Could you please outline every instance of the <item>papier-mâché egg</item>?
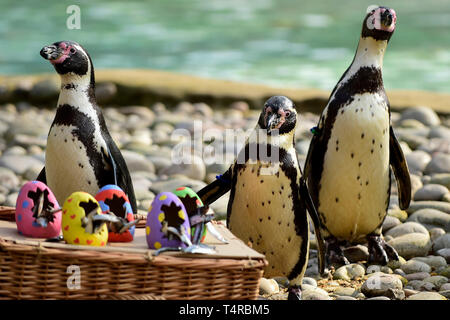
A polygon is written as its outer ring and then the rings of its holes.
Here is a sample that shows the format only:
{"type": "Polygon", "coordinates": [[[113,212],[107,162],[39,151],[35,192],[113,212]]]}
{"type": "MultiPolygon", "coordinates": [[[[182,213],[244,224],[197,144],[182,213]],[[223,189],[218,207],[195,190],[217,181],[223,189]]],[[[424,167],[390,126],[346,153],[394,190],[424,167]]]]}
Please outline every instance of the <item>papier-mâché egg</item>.
{"type": "Polygon", "coordinates": [[[86,222],[87,214],[93,212],[92,216],[101,215],[102,211],[100,206],[96,199],[91,195],[85,192],[78,191],[71,194],[65,201],[62,209],[62,228],[64,240],[70,244],[100,246],[104,246],[107,244],[108,236],[108,229],[106,224],[103,222],[96,232],[86,232],[86,222]]]}
{"type": "MultiPolygon", "coordinates": [[[[128,198],[125,193],[121,188],[116,185],[106,185],[100,189],[94,198],[99,202],[103,213],[112,212],[117,216],[125,219],[129,222],[134,221],[134,218],[132,208],[128,198]]],[[[109,230],[108,242],[129,242],[133,240],[135,229],[135,224],[127,230],[121,233],[115,232],[109,230]]]]}
{"type": "Polygon", "coordinates": [[[177,229],[180,233],[183,232],[190,241],[190,230],[189,219],[183,204],[179,198],[174,194],[170,192],[160,192],[154,199],[149,209],[146,226],[146,237],[148,245],[150,249],[159,249],[163,247],[188,247],[178,237],[174,236],[173,239],[169,240],[168,236],[163,233],[163,225],[177,229]]]}
{"type": "Polygon", "coordinates": [[[19,193],[16,203],[16,211],[15,216],[18,232],[25,236],[36,238],[51,238],[59,236],[61,232],[61,211],[53,212],[55,209],[59,209],[59,205],[53,193],[47,185],[39,181],[29,181],[23,185],[19,193]]]}

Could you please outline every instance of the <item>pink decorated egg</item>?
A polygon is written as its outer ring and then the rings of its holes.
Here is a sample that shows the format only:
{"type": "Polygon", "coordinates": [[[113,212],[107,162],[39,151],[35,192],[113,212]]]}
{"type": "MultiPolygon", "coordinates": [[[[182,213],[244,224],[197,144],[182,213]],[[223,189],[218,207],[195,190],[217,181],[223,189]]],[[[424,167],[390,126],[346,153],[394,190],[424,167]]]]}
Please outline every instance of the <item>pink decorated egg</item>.
{"type": "MultiPolygon", "coordinates": [[[[134,218],[132,208],[128,198],[122,189],[116,185],[106,185],[99,190],[95,198],[99,203],[103,213],[112,212],[117,216],[125,219],[129,222],[134,221],[134,218]]],[[[117,233],[109,230],[108,242],[129,242],[133,240],[135,229],[134,225],[127,230],[121,233],[117,233]]]]}
{"type": "Polygon", "coordinates": [[[190,241],[190,230],[189,219],[184,206],[180,199],[174,194],[170,192],[162,192],[156,196],[149,209],[146,226],[146,237],[148,245],[150,249],[159,249],[163,247],[187,247],[179,238],[175,236],[171,240],[163,231],[165,226],[173,227],[179,231],[184,233],[190,241]]]}
{"type": "Polygon", "coordinates": [[[16,203],[16,211],[15,216],[18,232],[25,236],[36,238],[51,238],[59,236],[61,232],[61,211],[53,212],[56,209],[60,208],[58,203],[53,193],[47,185],[39,181],[29,181],[20,190],[16,203]]]}

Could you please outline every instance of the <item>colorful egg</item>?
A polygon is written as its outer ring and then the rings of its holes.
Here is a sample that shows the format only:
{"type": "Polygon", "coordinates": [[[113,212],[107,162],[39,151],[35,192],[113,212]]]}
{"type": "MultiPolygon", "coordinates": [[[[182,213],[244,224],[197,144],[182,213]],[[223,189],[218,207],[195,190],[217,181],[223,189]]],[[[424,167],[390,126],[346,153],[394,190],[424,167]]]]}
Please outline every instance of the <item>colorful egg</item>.
{"type": "MultiPolygon", "coordinates": [[[[134,221],[134,218],[132,208],[128,198],[122,189],[116,185],[106,185],[99,190],[95,198],[99,203],[101,207],[103,214],[109,211],[113,212],[116,216],[123,218],[130,222],[134,221]]],[[[122,233],[112,232],[114,231],[109,231],[108,242],[129,242],[133,240],[134,236],[135,229],[135,225],[134,225],[122,233]]]]}
{"type": "MultiPolygon", "coordinates": [[[[191,188],[187,187],[180,187],[173,191],[173,192],[182,202],[187,212],[189,217],[197,213],[196,209],[201,208],[204,206],[200,198],[191,188]]],[[[205,241],[206,233],[206,226],[202,232],[201,242],[205,241]]],[[[191,227],[191,238],[194,234],[195,227],[191,227]]]]}
{"type": "Polygon", "coordinates": [[[164,225],[171,227],[183,232],[190,241],[190,230],[189,219],[184,206],[180,199],[175,194],[168,192],[162,192],[156,196],[149,209],[146,226],[146,235],[147,243],[150,249],[159,249],[163,247],[187,247],[178,237],[174,236],[172,240],[167,237],[162,230],[164,225]]]}
{"type": "Polygon", "coordinates": [[[62,230],[64,239],[67,243],[80,245],[105,246],[108,240],[108,230],[107,226],[104,222],[96,232],[87,232],[85,227],[83,224],[84,219],[88,213],[94,211],[96,215],[101,215],[102,211],[100,206],[96,199],[91,195],[85,192],[74,192],[65,201],[62,210],[62,230]]]}
{"type": "Polygon", "coordinates": [[[59,236],[61,232],[61,211],[52,213],[52,210],[59,209],[59,205],[53,193],[47,185],[39,181],[29,181],[20,190],[16,203],[16,211],[15,216],[18,232],[25,236],[36,238],[51,238],[59,236]],[[39,208],[39,202],[42,198],[43,202],[41,208],[41,215],[37,216],[39,208]]]}

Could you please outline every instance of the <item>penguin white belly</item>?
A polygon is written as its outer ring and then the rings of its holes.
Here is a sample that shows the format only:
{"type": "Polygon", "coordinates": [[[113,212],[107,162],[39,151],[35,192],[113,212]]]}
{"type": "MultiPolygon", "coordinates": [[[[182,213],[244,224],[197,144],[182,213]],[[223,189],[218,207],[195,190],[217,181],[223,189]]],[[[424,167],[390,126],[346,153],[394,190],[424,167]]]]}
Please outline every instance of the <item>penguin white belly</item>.
{"type": "Polygon", "coordinates": [[[382,97],[378,94],[365,93],[361,95],[356,95],[351,103],[339,110],[333,126],[324,159],[322,177],[320,182],[321,186],[319,193],[319,211],[328,230],[337,238],[352,241],[357,240],[374,231],[384,219],[389,195],[390,174],[389,163],[389,116],[387,106],[382,97]]]}
{"type": "Polygon", "coordinates": [[[64,203],[65,199],[72,193],[76,191],[84,191],[94,195],[98,192],[99,188],[93,167],[90,165],[85,145],[71,132],[77,127],[73,126],[53,126],[50,131],[47,141],[47,145],[45,162],[47,183],[55,195],[60,204],[64,203]]]}
{"type": "Polygon", "coordinates": [[[265,255],[269,263],[265,271],[265,277],[287,276],[299,259],[299,254],[302,242],[302,238],[297,235],[294,223],[293,199],[291,193],[290,180],[280,168],[279,176],[258,174],[261,164],[248,164],[237,173],[237,179],[229,223],[230,231],[246,243],[251,242],[252,248],[265,255]],[[286,252],[291,254],[282,254],[286,252]]]}

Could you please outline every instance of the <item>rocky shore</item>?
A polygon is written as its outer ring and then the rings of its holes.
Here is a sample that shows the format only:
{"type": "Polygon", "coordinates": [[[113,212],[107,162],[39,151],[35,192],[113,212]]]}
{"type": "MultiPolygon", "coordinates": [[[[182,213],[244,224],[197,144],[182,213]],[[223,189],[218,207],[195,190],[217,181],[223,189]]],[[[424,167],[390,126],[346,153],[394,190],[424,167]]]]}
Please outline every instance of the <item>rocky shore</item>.
{"type": "MultiPolygon", "coordinates": [[[[383,225],[383,234],[388,243],[396,248],[401,257],[400,262],[391,262],[387,266],[367,265],[368,251],[366,245],[355,245],[347,248],[344,253],[352,264],[332,269],[328,279],[321,278],[317,271],[317,253],[313,241],[303,287],[303,299],[321,300],[400,299],[450,299],[450,116],[449,99],[442,101],[439,93],[428,105],[423,98],[408,106],[398,101],[388,92],[393,107],[392,122],[407,159],[411,174],[413,200],[409,209],[405,211],[399,210],[396,184],[394,178],[388,215],[383,225]],[[416,106],[420,103],[426,107],[416,106]]],[[[120,94],[124,90],[119,80],[110,79],[97,87],[97,90],[109,130],[122,151],[132,176],[139,210],[146,213],[156,193],[187,185],[198,190],[215,179],[216,175],[226,170],[243,144],[224,145],[224,135],[211,139],[201,135],[200,149],[222,148],[224,161],[206,161],[203,153],[196,152],[190,163],[173,164],[174,150],[183,142],[189,141],[186,134],[196,137],[196,132],[207,133],[213,131],[221,133],[230,128],[242,143],[247,130],[252,129],[257,121],[262,103],[267,96],[278,93],[289,95],[290,90],[280,91],[249,85],[254,91],[242,87],[233,95],[227,89],[219,93],[210,83],[212,95],[206,96],[207,86],[188,93],[189,83],[178,84],[178,96],[172,86],[153,95],[145,95],[143,87],[130,95],[120,94]]],[[[25,181],[35,179],[44,165],[46,137],[54,116],[58,87],[53,78],[26,78],[6,80],[0,76],[0,205],[15,206],[18,191],[25,181]]],[[[303,92],[291,90],[300,113],[299,123],[296,134],[296,147],[302,169],[311,137],[310,128],[317,124],[318,116],[328,95],[320,91],[303,92]],[[312,106],[303,108],[309,102],[312,106]]],[[[286,278],[262,279],[260,289],[260,299],[286,299],[286,278]]],[[[210,206],[221,218],[225,218],[228,194],[210,206]]],[[[101,72],[97,79],[107,79],[101,72]]],[[[142,81],[136,75],[134,83],[142,81]]]]}

